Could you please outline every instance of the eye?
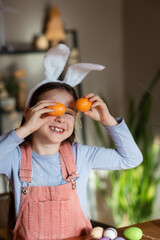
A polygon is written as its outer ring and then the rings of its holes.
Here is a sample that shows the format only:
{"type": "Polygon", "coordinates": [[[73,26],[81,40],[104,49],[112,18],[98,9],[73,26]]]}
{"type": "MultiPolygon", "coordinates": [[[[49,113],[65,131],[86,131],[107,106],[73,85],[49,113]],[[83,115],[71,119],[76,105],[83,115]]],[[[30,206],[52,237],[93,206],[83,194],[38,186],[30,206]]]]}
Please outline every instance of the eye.
{"type": "Polygon", "coordinates": [[[65,111],[65,114],[73,116],[73,113],[67,111],[66,113],[65,111]]]}
{"type": "Polygon", "coordinates": [[[76,112],[74,110],[68,109],[67,109],[65,113],[67,115],[75,117],[76,116],[76,112]]]}

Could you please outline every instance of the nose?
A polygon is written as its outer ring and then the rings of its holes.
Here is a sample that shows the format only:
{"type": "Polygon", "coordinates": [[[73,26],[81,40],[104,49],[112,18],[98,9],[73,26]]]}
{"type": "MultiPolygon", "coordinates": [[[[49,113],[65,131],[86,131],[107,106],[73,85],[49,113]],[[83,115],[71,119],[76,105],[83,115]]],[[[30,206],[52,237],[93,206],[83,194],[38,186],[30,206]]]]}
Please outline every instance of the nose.
{"type": "Polygon", "coordinates": [[[55,120],[60,123],[65,123],[65,115],[63,114],[64,115],[57,116],[55,120]]]}

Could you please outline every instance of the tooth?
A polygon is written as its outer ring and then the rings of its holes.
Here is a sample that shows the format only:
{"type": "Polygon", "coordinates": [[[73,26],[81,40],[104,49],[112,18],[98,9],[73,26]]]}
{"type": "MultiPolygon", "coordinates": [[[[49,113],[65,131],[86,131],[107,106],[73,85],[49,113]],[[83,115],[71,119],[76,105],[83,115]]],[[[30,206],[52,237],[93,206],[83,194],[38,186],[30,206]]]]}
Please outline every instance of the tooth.
{"type": "Polygon", "coordinates": [[[60,132],[62,132],[62,129],[55,128],[55,131],[60,132]]]}
{"type": "Polygon", "coordinates": [[[52,127],[51,128],[51,129],[57,132],[63,132],[63,130],[58,128],[52,127]]]}

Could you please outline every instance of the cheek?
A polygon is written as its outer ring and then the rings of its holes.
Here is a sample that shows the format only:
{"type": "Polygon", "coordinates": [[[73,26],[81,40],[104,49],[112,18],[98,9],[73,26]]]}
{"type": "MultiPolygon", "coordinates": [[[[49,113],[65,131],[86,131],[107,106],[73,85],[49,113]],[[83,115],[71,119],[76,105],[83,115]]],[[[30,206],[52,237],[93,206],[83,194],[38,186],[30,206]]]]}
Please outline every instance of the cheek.
{"type": "Polygon", "coordinates": [[[68,122],[68,126],[70,131],[73,132],[75,123],[74,120],[75,119],[71,120],[68,122]]]}

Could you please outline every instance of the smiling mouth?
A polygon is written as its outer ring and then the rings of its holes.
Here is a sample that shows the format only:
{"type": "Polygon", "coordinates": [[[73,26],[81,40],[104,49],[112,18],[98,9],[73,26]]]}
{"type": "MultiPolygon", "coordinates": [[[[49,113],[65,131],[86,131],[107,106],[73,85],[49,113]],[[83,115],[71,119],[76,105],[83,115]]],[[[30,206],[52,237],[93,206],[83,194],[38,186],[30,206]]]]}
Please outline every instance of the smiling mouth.
{"type": "Polygon", "coordinates": [[[51,130],[58,133],[63,133],[65,130],[61,128],[55,127],[50,127],[51,130]]]}

